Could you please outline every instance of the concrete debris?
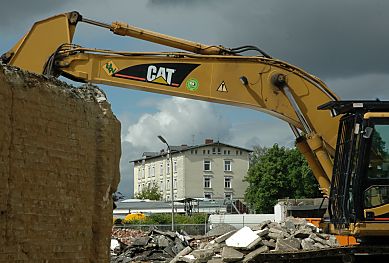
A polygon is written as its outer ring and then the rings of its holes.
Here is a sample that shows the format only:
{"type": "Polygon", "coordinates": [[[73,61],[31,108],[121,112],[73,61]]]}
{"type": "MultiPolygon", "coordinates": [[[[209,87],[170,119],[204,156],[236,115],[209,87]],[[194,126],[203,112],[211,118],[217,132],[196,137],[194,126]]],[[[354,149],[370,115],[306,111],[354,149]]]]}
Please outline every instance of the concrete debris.
{"type": "Polygon", "coordinates": [[[238,251],[233,248],[229,247],[224,247],[222,253],[222,257],[224,262],[234,262],[240,260],[244,257],[244,254],[238,251]]]}
{"type": "MultiPolygon", "coordinates": [[[[124,245],[113,242],[111,254],[111,263],[118,263],[139,261],[180,263],[178,262],[199,263],[246,262],[261,261],[262,254],[275,253],[279,254],[285,252],[297,252],[301,250],[311,250],[338,247],[339,245],[335,236],[320,233],[319,228],[310,226],[304,219],[288,218],[279,224],[274,222],[268,222],[257,225],[253,228],[245,227],[239,230],[224,231],[228,228],[224,224],[218,231],[223,228],[223,233],[219,236],[210,235],[191,237],[185,233],[163,232],[155,229],[143,234],[137,233],[132,234],[137,240],[131,240],[124,245]],[[117,252],[121,249],[120,253],[117,252]]],[[[120,236],[116,231],[116,236],[120,236]]],[[[132,235],[130,231],[127,235],[132,235]]]]}
{"type": "Polygon", "coordinates": [[[218,225],[206,233],[206,236],[210,236],[211,237],[216,236],[220,236],[225,234],[231,231],[235,230],[237,229],[233,226],[228,224],[218,224],[218,225]]]}
{"type": "Polygon", "coordinates": [[[259,236],[254,233],[249,227],[245,226],[239,230],[226,240],[225,242],[227,246],[239,248],[245,248],[248,246],[259,237],[259,236]]]}

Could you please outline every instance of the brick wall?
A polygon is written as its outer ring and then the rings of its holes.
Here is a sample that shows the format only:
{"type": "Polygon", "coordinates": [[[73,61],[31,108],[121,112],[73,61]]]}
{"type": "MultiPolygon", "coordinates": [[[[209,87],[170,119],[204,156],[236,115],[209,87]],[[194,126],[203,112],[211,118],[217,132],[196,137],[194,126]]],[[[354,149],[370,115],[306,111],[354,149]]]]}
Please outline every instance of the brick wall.
{"type": "Polygon", "coordinates": [[[119,179],[120,137],[120,123],[112,113],[108,102],[99,99],[99,90],[95,87],[85,87],[81,89],[75,89],[55,79],[49,79],[0,65],[0,262],[109,262],[109,244],[112,221],[112,204],[111,195],[116,189],[119,179]]]}

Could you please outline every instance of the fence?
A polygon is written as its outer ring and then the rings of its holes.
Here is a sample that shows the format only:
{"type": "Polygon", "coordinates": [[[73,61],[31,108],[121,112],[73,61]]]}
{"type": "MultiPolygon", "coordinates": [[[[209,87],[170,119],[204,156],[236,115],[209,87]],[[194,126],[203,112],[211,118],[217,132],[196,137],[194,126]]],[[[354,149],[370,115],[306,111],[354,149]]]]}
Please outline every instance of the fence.
{"type": "MultiPolygon", "coordinates": [[[[174,224],[174,229],[179,232],[182,230],[186,232],[187,234],[192,235],[203,235],[207,232],[209,231],[209,224],[174,224]]],[[[165,231],[171,231],[171,224],[146,225],[144,224],[122,224],[120,225],[114,225],[114,228],[120,228],[140,230],[144,231],[148,231],[154,228],[157,228],[158,230],[165,231]]]]}

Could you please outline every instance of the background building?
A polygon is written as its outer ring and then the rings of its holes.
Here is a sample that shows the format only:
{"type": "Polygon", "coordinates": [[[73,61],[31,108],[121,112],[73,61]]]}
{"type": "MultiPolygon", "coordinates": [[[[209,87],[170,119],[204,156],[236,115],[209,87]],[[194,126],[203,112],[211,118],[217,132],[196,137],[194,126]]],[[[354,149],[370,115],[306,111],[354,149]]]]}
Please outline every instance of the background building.
{"type": "MultiPolygon", "coordinates": [[[[243,181],[249,167],[249,157],[251,150],[222,143],[207,139],[204,144],[195,146],[171,146],[173,162],[173,184],[175,199],[192,198],[225,199],[243,199],[245,190],[248,184],[243,181]]],[[[170,162],[164,149],[159,152],[144,152],[142,158],[132,161],[134,164],[134,193],[137,193],[147,186],[158,185],[164,200],[171,200],[171,173],[170,162]]]]}

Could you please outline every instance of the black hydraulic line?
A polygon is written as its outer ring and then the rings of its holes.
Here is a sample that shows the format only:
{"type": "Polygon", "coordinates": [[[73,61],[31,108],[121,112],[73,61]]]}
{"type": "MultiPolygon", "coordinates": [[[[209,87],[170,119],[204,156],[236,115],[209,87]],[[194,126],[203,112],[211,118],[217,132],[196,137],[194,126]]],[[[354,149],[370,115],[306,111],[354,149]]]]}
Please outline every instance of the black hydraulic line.
{"type": "Polygon", "coordinates": [[[264,57],[268,58],[272,58],[271,56],[259,48],[255,46],[249,45],[245,45],[247,46],[236,47],[238,48],[233,48],[232,47],[231,52],[236,53],[240,53],[246,51],[253,50],[257,51],[263,55],[264,57]]]}

